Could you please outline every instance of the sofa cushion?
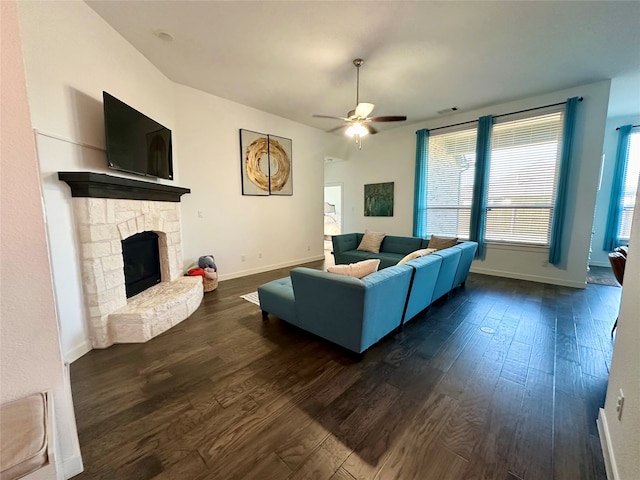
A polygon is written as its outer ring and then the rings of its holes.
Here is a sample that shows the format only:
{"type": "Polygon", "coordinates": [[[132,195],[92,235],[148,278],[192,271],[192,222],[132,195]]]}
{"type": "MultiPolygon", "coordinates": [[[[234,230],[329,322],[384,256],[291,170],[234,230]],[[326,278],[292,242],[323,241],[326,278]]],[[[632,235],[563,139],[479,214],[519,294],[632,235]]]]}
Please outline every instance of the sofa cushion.
{"type": "Polygon", "coordinates": [[[458,237],[443,237],[432,235],[429,242],[428,248],[432,248],[438,250],[442,250],[456,245],[458,241],[458,237]]]}
{"type": "Polygon", "coordinates": [[[442,263],[438,275],[433,295],[432,302],[443,296],[452,290],[453,284],[457,269],[462,253],[462,249],[456,248],[449,248],[432,253],[432,256],[438,256],[442,258],[442,263]]]}
{"type": "Polygon", "coordinates": [[[262,285],[258,289],[258,295],[261,309],[266,312],[270,313],[284,320],[291,322],[295,321],[296,314],[295,307],[295,299],[290,276],[285,278],[277,279],[262,285]]]}
{"type": "Polygon", "coordinates": [[[0,478],[14,479],[21,478],[47,464],[48,458],[48,418],[47,396],[41,392],[0,406],[0,439],[2,466],[1,467],[0,478]]]}
{"type": "Polygon", "coordinates": [[[420,249],[415,251],[408,254],[404,257],[398,262],[398,265],[401,265],[411,260],[424,256],[429,255],[437,250],[433,248],[426,248],[424,249],[420,249]]]}
{"type": "Polygon", "coordinates": [[[364,260],[359,262],[346,265],[339,265],[329,266],[327,269],[328,272],[337,274],[350,276],[356,278],[361,278],[377,271],[380,263],[380,259],[370,259],[368,260],[364,260]]]}
{"type": "Polygon", "coordinates": [[[431,304],[440,269],[443,261],[441,256],[435,254],[417,258],[409,261],[405,265],[414,268],[414,274],[411,287],[404,318],[404,322],[409,321],[431,304]]]}
{"type": "Polygon", "coordinates": [[[391,253],[396,253],[402,256],[406,255],[414,251],[422,248],[422,239],[418,237],[409,237],[386,235],[380,247],[380,252],[391,253]]]}
{"type": "Polygon", "coordinates": [[[386,234],[379,232],[370,232],[369,230],[365,230],[365,233],[360,244],[357,249],[361,251],[366,251],[374,253],[379,253],[381,244],[386,234]]]}
{"type": "Polygon", "coordinates": [[[382,269],[397,265],[398,261],[402,258],[402,254],[391,253],[387,253],[381,252],[376,254],[367,252],[367,259],[376,259],[380,260],[379,270],[382,269]]]}

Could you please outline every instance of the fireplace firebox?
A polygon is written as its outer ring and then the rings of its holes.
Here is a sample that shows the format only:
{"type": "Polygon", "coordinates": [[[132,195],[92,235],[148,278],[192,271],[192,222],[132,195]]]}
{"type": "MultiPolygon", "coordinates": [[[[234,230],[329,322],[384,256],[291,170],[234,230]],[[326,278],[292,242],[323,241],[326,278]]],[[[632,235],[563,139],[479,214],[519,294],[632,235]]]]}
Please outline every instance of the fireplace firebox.
{"type": "Polygon", "coordinates": [[[127,299],[161,282],[161,275],[158,240],[159,236],[155,232],[146,231],[131,236],[122,241],[122,247],[124,263],[125,286],[127,299]]]}

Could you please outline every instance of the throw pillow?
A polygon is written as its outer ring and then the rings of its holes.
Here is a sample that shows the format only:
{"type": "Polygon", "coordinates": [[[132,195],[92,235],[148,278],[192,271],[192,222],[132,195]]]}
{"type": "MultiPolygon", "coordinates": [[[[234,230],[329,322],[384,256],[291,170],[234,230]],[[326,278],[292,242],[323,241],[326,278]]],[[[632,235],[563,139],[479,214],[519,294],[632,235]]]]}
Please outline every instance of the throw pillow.
{"type": "Polygon", "coordinates": [[[380,263],[380,259],[370,259],[347,265],[340,265],[330,266],[327,268],[327,272],[359,278],[361,278],[377,271],[380,263]]]}
{"type": "Polygon", "coordinates": [[[386,234],[378,232],[371,232],[365,229],[365,233],[360,244],[357,249],[361,251],[367,251],[373,253],[379,253],[381,244],[386,234]]]}
{"type": "Polygon", "coordinates": [[[413,259],[428,255],[429,255],[437,250],[433,248],[427,248],[425,249],[420,249],[410,253],[400,260],[397,265],[401,265],[413,259]]]}
{"type": "Polygon", "coordinates": [[[451,247],[457,244],[458,239],[457,237],[443,237],[432,235],[428,244],[428,248],[433,248],[437,250],[440,250],[451,247]]]}

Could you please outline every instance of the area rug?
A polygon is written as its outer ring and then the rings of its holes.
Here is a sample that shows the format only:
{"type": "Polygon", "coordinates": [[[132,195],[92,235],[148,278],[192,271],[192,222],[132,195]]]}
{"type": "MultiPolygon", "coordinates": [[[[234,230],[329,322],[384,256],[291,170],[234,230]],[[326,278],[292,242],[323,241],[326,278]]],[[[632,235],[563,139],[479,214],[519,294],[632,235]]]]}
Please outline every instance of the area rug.
{"type": "Polygon", "coordinates": [[[258,296],[258,292],[256,291],[257,292],[253,292],[243,295],[239,296],[246,300],[259,306],[260,305],[258,296]]]}
{"type": "Polygon", "coordinates": [[[602,267],[590,266],[589,272],[587,274],[587,283],[594,284],[613,286],[619,287],[620,285],[616,280],[611,268],[606,267],[602,267]]]}

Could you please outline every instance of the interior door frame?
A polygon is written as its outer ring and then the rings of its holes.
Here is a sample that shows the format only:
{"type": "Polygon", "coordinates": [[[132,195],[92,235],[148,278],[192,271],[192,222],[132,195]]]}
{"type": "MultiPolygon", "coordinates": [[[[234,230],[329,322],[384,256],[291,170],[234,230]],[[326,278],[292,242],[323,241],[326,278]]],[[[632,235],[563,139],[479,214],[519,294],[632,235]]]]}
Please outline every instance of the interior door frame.
{"type": "MultiPolygon", "coordinates": [[[[340,187],[340,201],[341,205],[340,218],[340,232],[343,233],[344,229],[344,182],[329,182],[324,184],[323,191],[323,205],[325,201],[324,191],[325,187],[340,187]]],[[[323,233],[324,236],[324,230],[323,233]]]]}

